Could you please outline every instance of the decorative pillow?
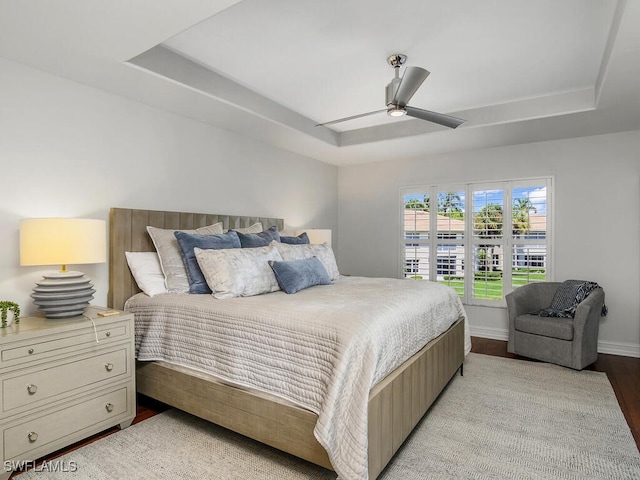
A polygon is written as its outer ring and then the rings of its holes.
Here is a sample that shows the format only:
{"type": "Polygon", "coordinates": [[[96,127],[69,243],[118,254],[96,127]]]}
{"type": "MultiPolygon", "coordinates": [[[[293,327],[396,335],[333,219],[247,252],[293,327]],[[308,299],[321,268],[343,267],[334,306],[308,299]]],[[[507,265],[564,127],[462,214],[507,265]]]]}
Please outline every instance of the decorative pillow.
{"type": "Polygon", "coordinates": [[[236,231],[243,249],[244,248],[251,248],[267,246],[274,240],[280,242],[280,237],[277,226],[274,225],[267,230],[259,233],[244,233],[236,231]]]}
{"type": "Polygon", "coordinates": [[[324,266],[331,280],[336,280],[340,275],[332,248],[327,244],[308,244],[292,245],[284,243],[273,242],[282,257],[283,261],[300,260],[316,256],[324,266]]]}
{"type": "Polygon", "coordinates": [[[240,228],[234,228],[233,230],[240,233],[249,234],[254,234],[263,232],[263,228],[262,223],[258,222],[248,227],[240,228]]]}
{"type": "Polygon", "coordinates": [[[212,291],[215,298],[222,299],[244,296],[250,296],[277,291],[279,287],[274,274],[268,263],[270,260],[281,261],[282,259],[278,251],[272,244],[266,247],[217,250],[194,248],[197,261],[209,287],[212,291]]]}
{"type": "MultiPolygon", "coordinates": [[[[189,283],[180,248],[174,234],[176,230],[172,229],[164,229],[148,226],[147,230],[153,242],[159,257],[161,266],[165,277],[165,284],[168,293],[185,293],[189,291],[189,283]]],[[[181,230],[187,233],[209,235],[223,234],[223,226],[221,222],[216,224],[199,228],[195,230],[181,230]]]]}
{"type": "Polygon", "coordinates": [[[158,294],[167,293],[165,283],[165,278],[162,270],[157,252],[125,252],[126,259],[132,274],[139,288],[146,294],[151,297],[158,294]]]}
{"type": "Polygon", "coordinates": [[[198,265],[194,250],[195,246],[202,249],[218,249],[241,248],[240,241],[236,232],[232,231],[223,234],[215,235],[206,235],[190,234],[185,232],[177,231],[174,234],[177,240],[181,250],[189,281],[189,293],[196,294],[208,294],[212,293],[207,284],[204,276],[198,265]]]}
{"type": "Polygon", "coordinates": [[[304,232],[297,236],[285,236],[281,235],[279,240],[283,243],[290,244],[308,244],[310,243],[307,232],[304,232]]]}
{"type": "Polygon", "coordinates": [[[332,283],[326,270],[318,258],[314,256],[308,259],[287,261],[269,261],[269,264],[274,272],[277,281],[282,290],[289,294],[293,294],[301,290],[317,285],[327,285],[332,283]]]}
{"type": "Polygon", "coordinates": [[[589,281],[575,280],[567,280],[562,282],[556,291],[550,307],[542,309],[538,314],[541,316],[552,317],[573,318],[578,305],[595,289],[599,287],[597,283],[589,281]]]}

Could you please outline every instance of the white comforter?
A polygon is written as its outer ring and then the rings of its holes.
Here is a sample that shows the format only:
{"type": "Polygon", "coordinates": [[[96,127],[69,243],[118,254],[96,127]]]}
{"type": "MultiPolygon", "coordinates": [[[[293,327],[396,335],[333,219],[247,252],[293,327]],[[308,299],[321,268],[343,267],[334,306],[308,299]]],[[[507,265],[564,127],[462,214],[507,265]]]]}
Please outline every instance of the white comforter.
{"type": "MultiPolygon", "coordinates": [[[[461,315],[466,317],[461,301],[452,289],[432,282],[362,277],[340,277],[333,285],[316,286],[291,295],[279,292],[250,297],[218,300],[208,295],[171,294],[148,297],[140,293],[128,301],[126,308],[135,313],[136,347],[137,359],[145,361],[162,360],[208,372],[234,383],[276,394],[316,413],[319,417],[314,433],[320,444],[325,448],[336,471],[342,479],[367,480],[367,410],[369,390],[378,382],[432,339],[448,329],[461,315]]],[[[471,349],[468,328],[466,323],[465,354],[471,349]]]]}

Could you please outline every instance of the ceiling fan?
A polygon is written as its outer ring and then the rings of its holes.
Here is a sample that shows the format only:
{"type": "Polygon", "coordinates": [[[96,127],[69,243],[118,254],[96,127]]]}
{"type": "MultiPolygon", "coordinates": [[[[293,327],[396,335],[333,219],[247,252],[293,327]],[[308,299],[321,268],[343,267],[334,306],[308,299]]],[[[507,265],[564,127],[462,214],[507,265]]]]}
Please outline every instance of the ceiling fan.
{"type": "Polygon", "coordinates": [[[384,112],[391,116],[396,117],[406,115],[452,128],[456,128],[466,121],[456,117],[414,107],[407,105],[409,101],[430,73],[430,72],[420,67],[406,67],[401,79],[399,75],[400,67],[406,62],[407,56],[403,54],[395,54],[387,58],[389,65],[395,69],[395,76],[386,88],[386,109],[365,113],[318,124],[315,126],[326,126],[384,112]]]}

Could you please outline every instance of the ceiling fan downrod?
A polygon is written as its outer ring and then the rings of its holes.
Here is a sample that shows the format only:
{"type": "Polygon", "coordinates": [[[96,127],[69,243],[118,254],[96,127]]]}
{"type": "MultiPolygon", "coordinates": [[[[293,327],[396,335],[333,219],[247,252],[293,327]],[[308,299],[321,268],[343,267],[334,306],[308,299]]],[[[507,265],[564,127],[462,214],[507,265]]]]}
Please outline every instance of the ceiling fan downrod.
{"type": "Polygon", "coordinates": [[[394,100],[401,81],[399,74],[400,67],[406,62],[407,56],[403,54],[395,54],[388,57],[387,62],[395,70],[395,75],[391,82],[386,87],[386,96],[387,114],[394,117],[399,117],[406,114],[405,105],[394,104],[394,100]]]}

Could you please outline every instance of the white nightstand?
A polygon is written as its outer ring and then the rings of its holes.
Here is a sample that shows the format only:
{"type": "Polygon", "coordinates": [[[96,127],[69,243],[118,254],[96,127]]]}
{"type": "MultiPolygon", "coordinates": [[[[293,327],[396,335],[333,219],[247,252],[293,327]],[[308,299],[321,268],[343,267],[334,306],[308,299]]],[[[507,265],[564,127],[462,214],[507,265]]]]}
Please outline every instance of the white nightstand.
{"type": "Polygon", "coordinates": [[[115,425],[125,428],[130,425],[136,415],[133,314],[126,313],[105,317],[97,316],[99,312],[107,309],[88,307],[85,312],[92,320],[81,316],[67,319],[47,319],[43,317],[22,317],[19,324],[0,329],[0,429],[0,450],[2,457],[1,480],[7,479],[19,462],[29,462],[115,425]]]}

